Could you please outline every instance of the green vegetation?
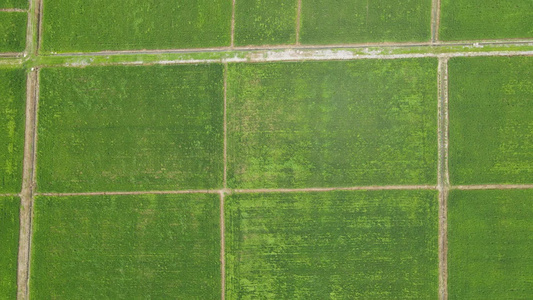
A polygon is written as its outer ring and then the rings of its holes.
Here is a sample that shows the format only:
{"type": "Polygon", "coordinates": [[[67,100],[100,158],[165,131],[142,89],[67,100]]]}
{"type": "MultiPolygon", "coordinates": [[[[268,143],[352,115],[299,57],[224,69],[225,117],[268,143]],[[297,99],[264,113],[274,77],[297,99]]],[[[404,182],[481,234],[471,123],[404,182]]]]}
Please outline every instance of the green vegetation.
{"type": "Polygon", "coordinates": [[[235,45],[239,46],[254,45],[264,45],[291,44],[295,44],[296,26],[297,0],[240,0],[236,1],[235,14],[235,45]]]}
{"type": "Polygon", "coordinates": [[[229,66],[228,81],[228,185],[233,188],[273,188],[405,184],[436,184],[437,132],[437,61],[433,59],[402,59],[398,60],[364,60],[341,62],[274,63],[262,64],[233,64],[229,66]]]}
{"type": "Polygon", "coordinates": [[[136,0],[118,1],[96,0],[91,1],[77,0],[44,1],[43,29],[44,31],[42,49],[46,52],[67,52],[113,50],[151,49],[193,48],[224,46],[229,46],[230,42],[232,6],[231,1],[225,0],[220,0],[174,1],[154,1],[136,0]]]}
{"type": "Polygon", "coordinates": [[[441,9],[441,13],[440,32],[439,37],[444,40],[498,39],[523,38],[533,38],[533,1],[529,0],[442,0],[441,9]]]}
{"type": "Polygon", "coordinates": [[[65,192],[196,189],[221,188],[223,174],[223,69],[221,65],[126,67],[122,66],[77,68],[55,68],[42,70],[39,109],[37,178],[40,192],[65,192]]]}
{"type": "Polygon", "coordinates": [[[533,57],[477,57],[475,58],[455,58],[449,61],[450,133],[450,174],[452,184],[487,184],[530,183],[533,175],[533,158],[531,154],[533,147],[533,100],[533,57]]]}
{"type": "Polygon", "coordinates": [[[21,189],[24,146],[25,112],[26,78],[24,69],[0,69],[0,193],[19,193],[21,189]]]}
{"type": "Polygon", "coordinates": [[[448,217],[448,271],[449,299],[529,299],[533,294],[533,239],[533,190],[487,190],[465,191],[453,190],[450,195],[448,217]]]}
{"type": "Polygon", "coordinates": [[[24,9],[28,7],[28,0],[0,0],[0,8],[17,8],[24,9]]]}
{"type": "Polygon", "coordinates": [[[279,299],[437,299],[438,281],[438,230],[437,193],[433,191],[344,191],[338,192],[302,193],[236,194],[229,196],[226,202],[226,290],[228,299],[256,299],[260,298],[279,299]]]}
{"type": "Polygon", "coordinates": [[[20,199],[16,197],[0,197],[0,299],[16,299],[17,287],[17,269],[18,253],[19,231],[19,215],[20,199]]]}
{"type": "Polygon", "coordinates": [[[178,195],[95,196],[91,197],[37,197],[35,202],[30,286],[32,298],[37,299],[136,299],[140,297],[150,299],[215,299],[220,297],[220,249],[219,196],[211,194],[186,194],[178,195]]]}
{"type": "Polygon", "coordinates": [[[410,0],[380,0],[376,1],[362,0],[341,0],[337,1],[307,0],[302,2],[301,23],[301,43],[306,44],[333,44],[379,42],[429,41],[431,34],[431,0],[414,1],[410,0]]]}
{"type": "Polygon", "coordinates": [[[27,14],[19,12],[0,12],[0,52],[23,52],[25,48],[26,34],[27,14]]]}

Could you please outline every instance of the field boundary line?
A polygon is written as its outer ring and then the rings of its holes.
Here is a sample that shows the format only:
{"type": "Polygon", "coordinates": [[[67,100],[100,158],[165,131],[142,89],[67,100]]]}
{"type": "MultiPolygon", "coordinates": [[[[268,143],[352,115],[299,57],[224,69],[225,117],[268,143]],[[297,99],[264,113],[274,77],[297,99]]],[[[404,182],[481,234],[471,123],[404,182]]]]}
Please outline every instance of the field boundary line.
{"type": "Polygon", "coordinates": [[[448,153],[449,145],[449,123],[448,100],[448,57],[440,57],[438,64],[438,152],[438,179],[439,201],[439,236],[438,240],[439,262],[439,299],[444,300],[448,300],[447,281],[448,276],[447,261],[448,246],[447,231],[447,203],[450,184],[449,183],[448,153]]]}
{"type": "Polygon", "coordinates": [[[221,250],[220,256],[221,266],[221,300],[225,300],[225,286],[226,282],[225,273],[225,221],[224,209],[225,197],[224,191],[220,191],[219,196],[220,194],[220,229],[221,241],[220,239],[221,246],[220,244],[221,250]]]}
{"type": "Polygon", "coordinates": [[[39,70],[35,69],[27,74],[26,110],[25,133],[24,158],[23,165],[23,178],[21,195],[20,226],[17,278],[17,299],[29,299],[29,285],[30,271],[31,249],[32,223],[33,213],[33,193],[35,181],[35,162],[36,140],[37,112],[39,92],[39,70]]]}
{"type": "Polygon", "coordinates": [[[12,193],[13,194],[7,193],[3,194],[0,194],[0,197],[20,197],[20,194],[12,193]]]}
{"type": "Polygon", "coordinates": [[[34,195],[41,196],[56,196],[60,197],[67,196],[94,196],[117,195],[137,195],[160,194],[219,194],[222,190],[177,190],[173,191],[115,191],[97,192],[61,193],[53,193],[49,192],[37,193],[34,195]]]}
{"type": "Polygon", "coordinates": [[[296,39],[295,43],[298,47],[300,44],[300,37],[301,23],[300,25],[301,19],[302,1],[303,0],[297,0],[297,4],[296,21],[296,28],[295,39],[296,39]]]}
{"type": "Polygon", "coordinates": [[[230,43],[230,48],[234,48],[235,27],[235,23],[236,5],[236,0],[232,0],[232,9],[231,24],[230,43]]]}
{"type": "Polygon", "coordinates": [[[43,0],[36,0],[38,4],[37,21],[37,32],[35,53],[37,56],[41,48],[42,43],[43,25],[43,0]]]}
{"type": "Polygon", "coordinates": [[[292,62],[315,61],[345,61],[367,59],[379,59],[383,60],[415,58],[431,58],[474,57],[485,57],[489,56],[493,57],[502,56],[533,56],[533,50],[525,51],[500,51],[478,52],[435,53],[395,54],[361,54],[340,50],[341,51],[325,50],[299,51],[291,49],[287,49],[282,52],[271,51],[251,53],[245,57],[238,57],[206,59],[186,59],[142,61],[90,62],[86,61],[75,63],[69,61],[48,63],[44,62],[37,64],[40,67],[71,67],[76,68],[90,66],[101,66],[124,65],[136,66],[169,65],[203,64],[218,63],[251,63],[274,62],[292,62]]]}
{"type": "Polygon", "coordinates": [[[285,45],[245,46],[231,47],[233,46],[198,48],[176,49],[127,50],[108,50],[92,52],[81,52],[49,53],[45,53],[41,56],[55,57],[64,56],[97,56],[149,54],[153,55],[162,54],[179,54],[220,52],[235,51],[250,51],[273,50],[281,50],[292,49],[296,50],[321,49],[327,50],[353,48],[367,48],[380,47],[384,50],[398,48],[426,47],[430,49],[437,47],[462,46],[469,47],[496,46],[514,46],[524,44],[527,46],[533,46],[533,39],[511,39],[507,40],[484,40],[462,41],[439,41],[438,43],[426,42],[391,42],[340,44],[316,45],[285,45]]]}
{"type": "Polygon", "coordinates": [[[4,53],[0,53],[0,57],[12,58],[16,58],[24,55],[24,52],[2,52],[4,53]]]}
{"type": "Polygon", "coordinates": [[[462,185],[452,186],[451,189],[460,190],[491,190],[498,189],[496,190],[518,189],[533,189],[533,184],[490,184],[488,185],[462,185]]]}
{"type": "Polygon", "coordinates": [[[346,191],[369,190],[435,190],[437,186],[429,185],[400,185],[396,186],[366,186],[344,187],[315,188],[291,188],[269,189],[235,189],[231,191],[234,193],[268,193],[291,192],[316,192],[339,191],[346,191]]]}
{"type": "Polygon", "coordinates": [[[227,83],[228,77],[228,64],[226,63],[224,64],[223,79],[223,116],[223,188],[226,189],[227,187],[227,89],[228,81],[227,83]]]}
{"type": "Polygon", "coordinates": [[[441,1],[439,0],[433,0],[432,3],[432,8],[431,29],[431,39],[432,43],[436,43],[439,42],[439,33],[440,21],[441,5],[441,1]]]}
{"type": "Polygon", "coordinates": [[[8,12],[21,13],[25,12],[23,13],[28,13],[29,11],[29,9],[10,8],[0,8],[0,12],[8,12]]]}

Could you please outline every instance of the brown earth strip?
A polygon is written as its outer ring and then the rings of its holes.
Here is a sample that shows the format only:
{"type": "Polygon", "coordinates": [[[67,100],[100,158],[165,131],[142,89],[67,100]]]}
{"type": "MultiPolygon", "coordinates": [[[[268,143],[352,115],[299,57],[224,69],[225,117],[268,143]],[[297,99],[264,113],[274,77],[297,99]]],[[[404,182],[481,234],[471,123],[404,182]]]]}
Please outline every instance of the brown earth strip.
{"type": "Polygon", "coordinates": [[[226,280],[225,273],[225,230],[224,207],[225,194],[222,190],[220,193],[220,223],[221,245],[221,251],[220,255],[221,267],[221,299],[224,300],[225,298],[225,284],[226,280]]]}
{"type": "Polygon", "coordinates": [[[448,57],[440,57],[438,67],[438,147],[439,151],[438,160],[438,178],[439,200],[439,291],[439,299],[444,300],[448,300],[447,283],[448,274],[447,265],[447,254],[448,250],[447,233],[447,203],[449,186],[448,152],[449,141],[448,136],[449,132],[448,97],[448,57]]]}
{"type": "Polygon", "coordinates": [[[533,189],[533,184],[489,184],[487,185],[464,185],[452,186],[452,189],[463,190],[478,190],[499,189],[533,189]]]}
{"type": "Polygon", "coordinates": [[[301,18],[302,0],[297,0],[297,6],[296,25],[296,38],[295,36],[296,41],[295,43],[296,45],[300,45],[300,36],[301,18]]]}
{"type": "Polygon", "coordinates": [[[36,140],[35,142],[36,132],[36,117],[38,102],[39,78],[39,69],[28,72],[27,82],[26,121],[23,172],[23,180],[21,196],[20,225],[20,231],[18,261],[17,284],[18,288],[17,299],[29,299],[30,254],[32,229],[32,213],[34,182],[35,160],[36,140]]]}
{"type": "Polygon", "coordinates": [[[229,64],[225,63],[224,68],[224,73],[223,78],[224,76],[223,90],[224,88],[223,95],[224,99],[223,100],[224,104],[223,113],[223,186],[225,190],[227,187],[227,85],[228,69],[228,65],[229,64]]]}
{"type": "Polygon", "coordinates": [[[235,1],[237,0],[232,0],[232,9],[231,26],[231,31],[230,44],[230,48],[232,48],[234,47],[234,43],[235,25],[235,1]]]}
{"type": "Polygon", "coordinates": [[[19,12],[17,13],[25,12],[25,13],[29,11],[25,9],[11,8],[0,8],[0,12],[19,12]]]}

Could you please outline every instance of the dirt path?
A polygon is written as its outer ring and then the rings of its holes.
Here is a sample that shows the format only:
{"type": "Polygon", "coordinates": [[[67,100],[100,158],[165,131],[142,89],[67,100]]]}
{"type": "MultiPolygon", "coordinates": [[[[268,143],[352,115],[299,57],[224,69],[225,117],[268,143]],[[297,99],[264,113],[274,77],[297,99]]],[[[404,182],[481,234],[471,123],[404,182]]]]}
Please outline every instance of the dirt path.
{"type": "Polygon", "coordinates": [[[22,12],[26,13],[29,11],[25,9],[11,8],[0,8],[0,12],[11,12],[24,13],[22,12]]]}
{"type": "Polygon", "coordinates": [[[223,168],[223,188],[226,189],[227,187],[227,84],[228,70],[228,66],[227,62],[224,66],[224,84],[223,91],[224,89],[223,96],[223,106],[224,104],[223,113],[223,168]]]}
{"type": "Polygon", "coordinates": [[[511,184],[507,185],[506,184],[500,185],[494,184],[488,185],[464,185],[452,186],[452,189],[463,190],[480,190],[501,189],[533,189],[533,184],[525,184],[519,185],[521,184],[515,185],[511,184]]]}
{"type": "Polygon", "coordinates": [[[220,194],[220,221],[221,249],[220,255],[221,267],[221,290],[222,300],[226,299],[225,298],[225,283],[226,281],[225,272],[225,226],[224,205],[225,195],[223,191],[221,191],[220,194]]]}
{"type": "Polygon", "coordinates": [[[438,178],[439,200],[439,291],[439,299],[443,300],[447,300],[448,296],[447,290],[447,280],[448,276],[447,263],[448,244],[447,235],[447,203],[449,187],[449,178],[448,157],[449,141],[448,137],[449,133],[448,94],[448,57],[439,57],[438,74],[438,147],[439,151],[438,160],[438,178]]]}
{"type": "Polygon", "coordinates": [[[368,190],[434,190],[437,188],[435,186],[427,185],[398,185],[396,186],[368,186],[346,187],[315,188],[311,188],[279,189],[236,189],[231,191],[234,193],[274,193],[285,192],[283,193],[292,192],[316,192],[339,191],[345,191],[368,190]]]}
{"type": "Polygon", "coordinates": [[[301,14],[302,4],[302,0],[297,0],[297,6],[296,25],[296,30],[295,39],[296,39],[295,43],[296,45],[300,45],[300,37],[301,19],[301,14]]]}
{"type": "Polygon", "coordinates": [[[434,43],[438,42],[438,34],[440,23],[440,9],[441,5],[440,0],[433,0],[432,3],[432,7],[431,28],[431,41],[434,43]]]}
{"type": "Polygon", "coordinates": [[[95,192],[91,192],[69,193],[36,193],[36,195],[41,196],[94,196],[117,195],[136,195],[159,194],[216,194],[220,193],[220,190],[177,190],[175,191],[117,191],[95,192]]]}
{"type": "Polygon", "coordinates": [[[17,284],[18,288],[17,299],[29,299],[30,254],[31,245],[32,225],[33,195],[34,183],[35,157],[36,118],[36,114],[38,102],[39,74],[39,70],[32,70],[27,77],[27,92],[26,115],[24,156],[23,171],[23,182],[21,196],[20,227],[20,231],[18,261],[17,284]]]}
{"type": "Polygon", "coordinates": [[[236,0],[233,0],[232,3],[232,10],[231,25],[231,29],[230,44],[230,48],[233,48],[234,46],[235,27],[235,14],[236,4],[236,0]]]}

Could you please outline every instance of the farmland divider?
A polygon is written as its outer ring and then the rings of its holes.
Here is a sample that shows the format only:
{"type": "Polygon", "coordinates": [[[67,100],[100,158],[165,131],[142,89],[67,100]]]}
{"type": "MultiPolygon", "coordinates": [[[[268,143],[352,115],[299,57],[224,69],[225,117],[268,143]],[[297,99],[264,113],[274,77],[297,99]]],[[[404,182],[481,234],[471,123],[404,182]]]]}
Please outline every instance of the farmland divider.
{"type": "Polygon", "coordinates": [[[447,206],[448,194],[450,186],[448,161],[449,133],[448,89],[448,57],[440,57],[438,64],[438,154],[438,179],[439,201],[439,292],[439,299],[444,300],[448,300],[447,285],[448,272],[447,267],[447,253],[448,249],[447,230],[447,206]]]}
{"type": "Polygon", "coordinates": [[[33,211],[33,202],[35,183],[35,165],[37,129],[37,115],[39,92],[39,69],[34,69],[27,73],[27,88],[25,136],[23,172],[23,179],[21,195],[20,222],[19,250],[18,257],[17,286],[17,299],[29,299],[30,258],[31,248],[32,225],[33,211]]]}

